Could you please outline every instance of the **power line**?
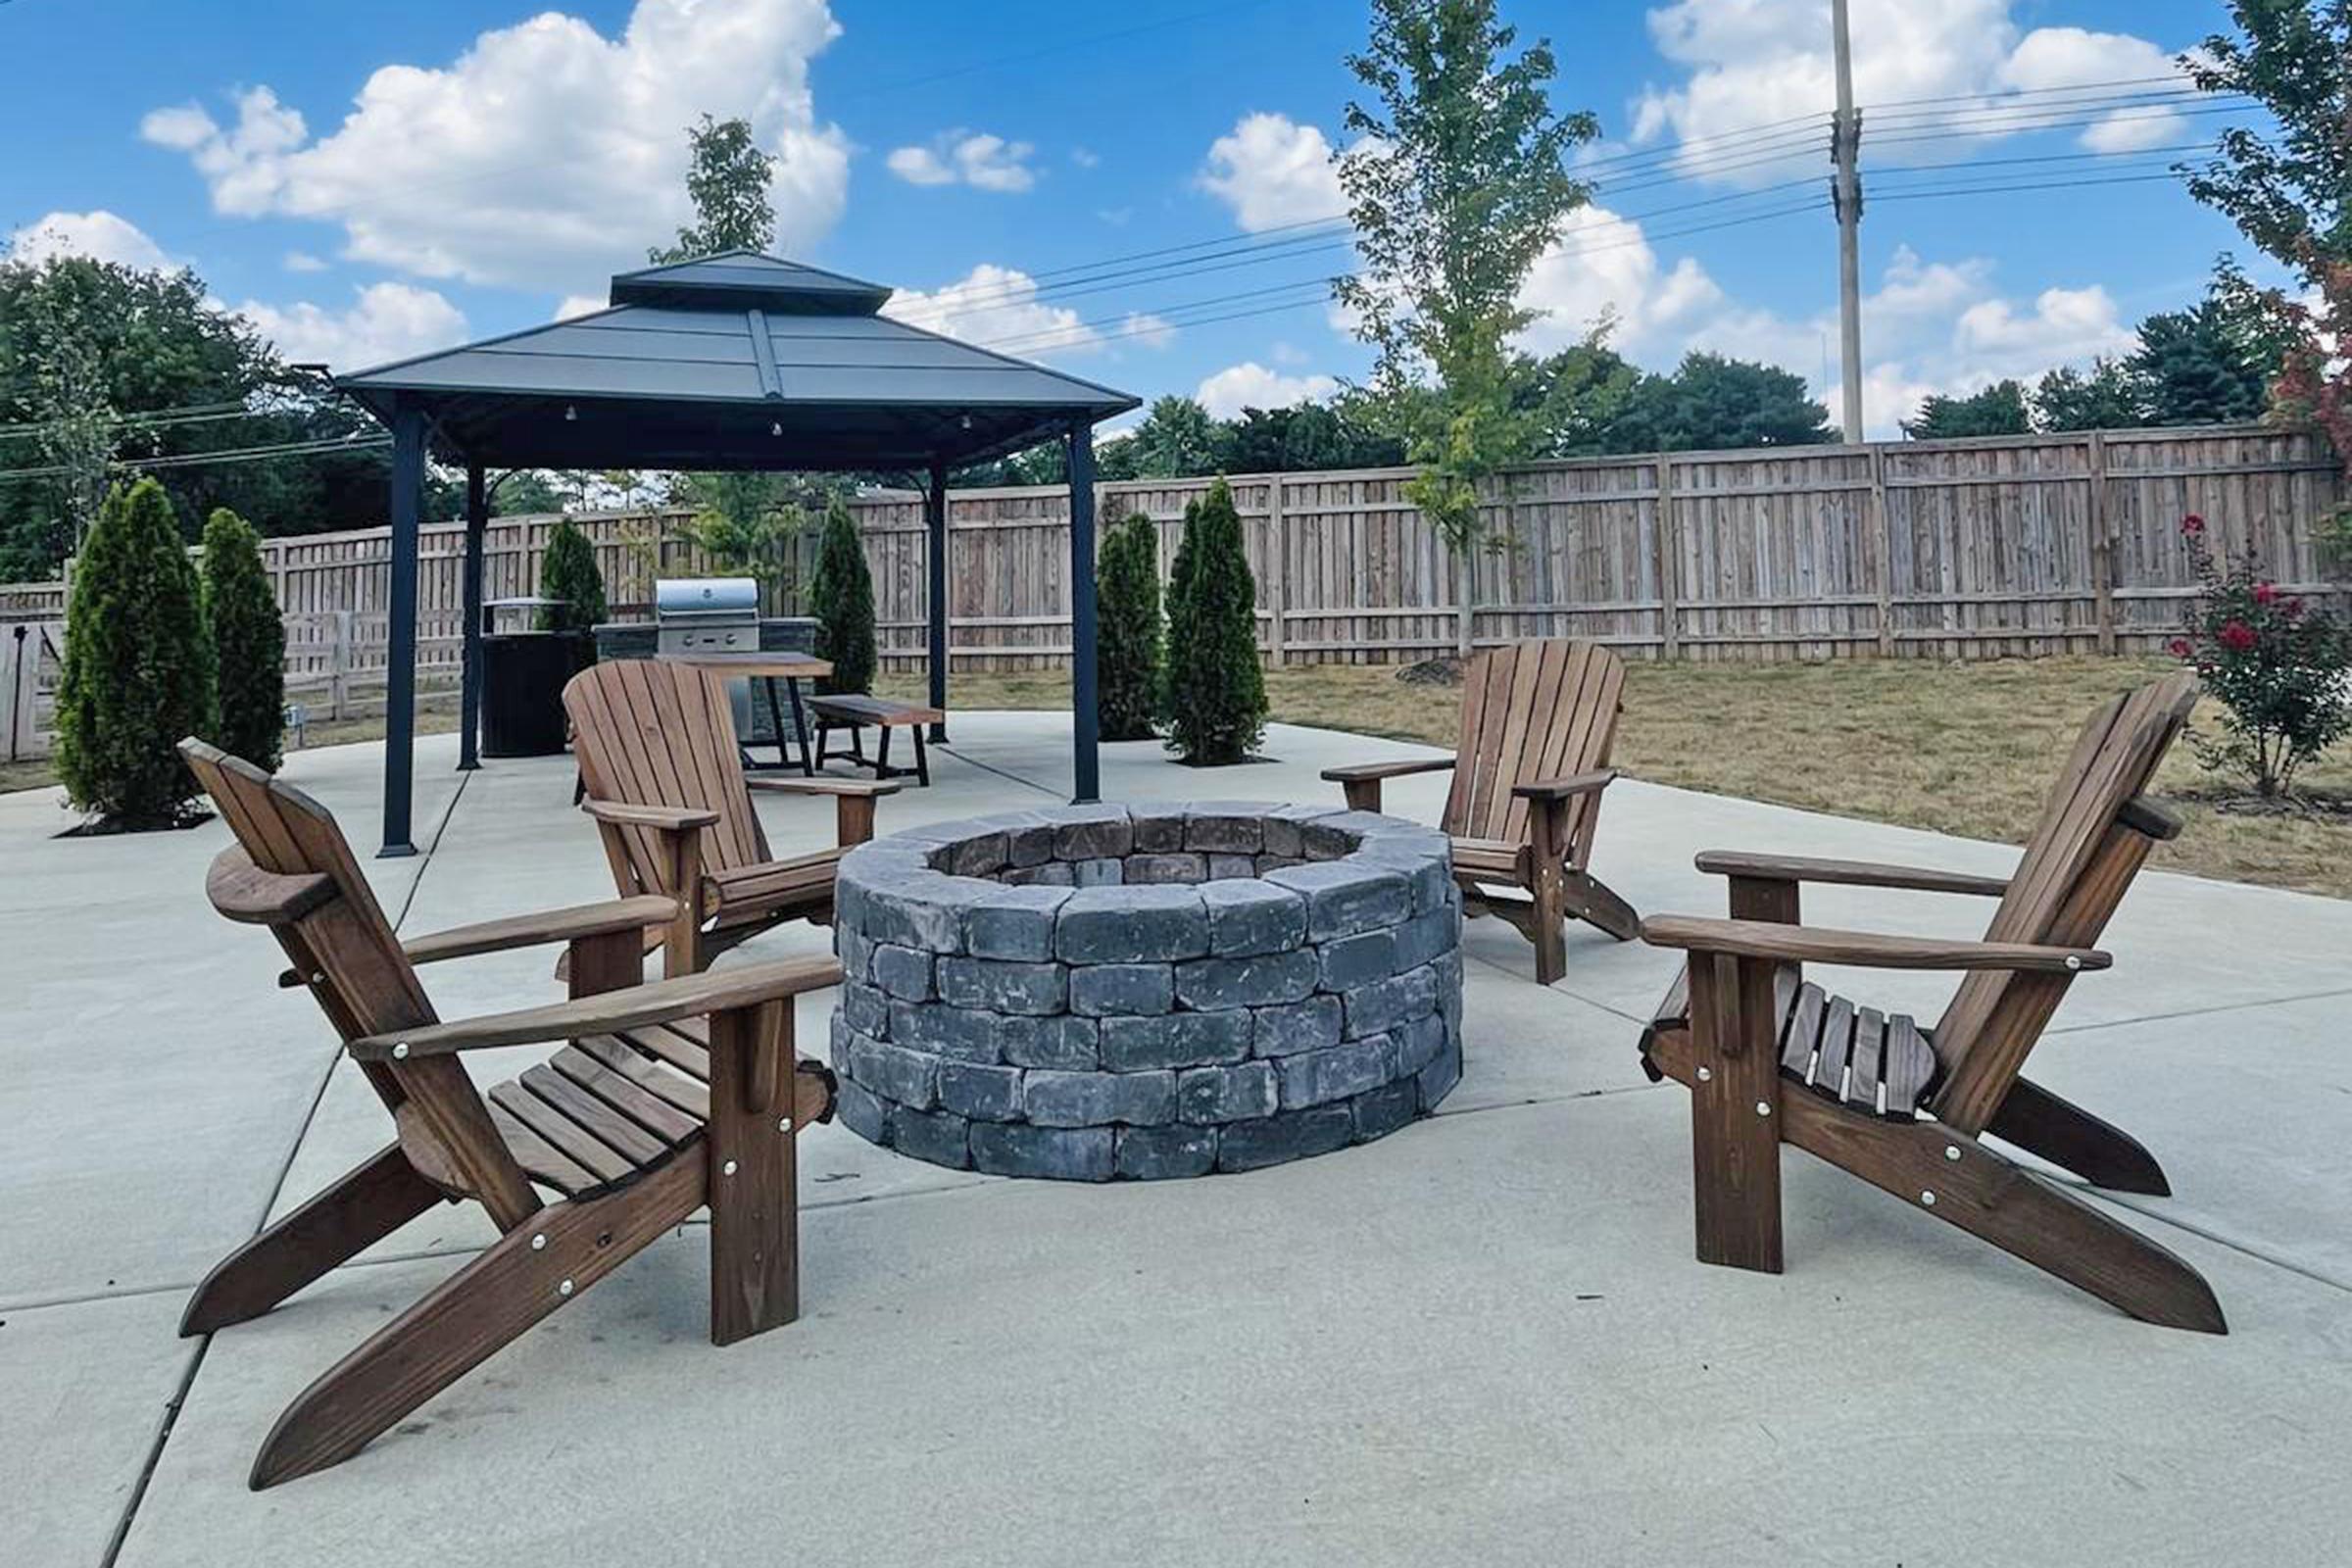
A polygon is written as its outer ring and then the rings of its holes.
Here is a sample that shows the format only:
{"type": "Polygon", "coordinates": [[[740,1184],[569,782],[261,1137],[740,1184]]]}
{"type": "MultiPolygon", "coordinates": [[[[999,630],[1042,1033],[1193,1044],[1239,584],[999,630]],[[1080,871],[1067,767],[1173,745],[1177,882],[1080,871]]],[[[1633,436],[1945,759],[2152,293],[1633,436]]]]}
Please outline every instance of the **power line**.
{"type": "Polygon", "coordinates": [[[2120,174],[2071,180],[1935,186],[1903,189],[1883,193],[1874,199],[1886,201],[1920,199],[1932,197],[2034,191],[2172,180],[2179,177],[2169,171],[2143,174],[2120,174]]]}
{"type": "MultiPolygon", "coordinates": [[[[136,470],[223,466],[287,458],[323,455],[334,452],[360,452],[389,447],[389,434],[380,434],[292,442],[223,451],[122,461],[113,466],[136,470]]],[[[0,481],[60,475],[70,471],[66,466],[56,465],[37,467],[0,470],[0,481]]]]}
{"type": "MultiPolygon", "coordinates": [[[[2150,83],[2184,81],[2176,74],[2080,83],[2040,89],[2018,89],[2007,95],[2024,98],[2055,93],[2065,93],[2097,89],[2139,86],[2150,83]]],[[[1963,94],[1886,101],[1861,106],[1865,111],[1912,105],[1974,100],[1987,95],[1980,93],[1963,94]]]]}

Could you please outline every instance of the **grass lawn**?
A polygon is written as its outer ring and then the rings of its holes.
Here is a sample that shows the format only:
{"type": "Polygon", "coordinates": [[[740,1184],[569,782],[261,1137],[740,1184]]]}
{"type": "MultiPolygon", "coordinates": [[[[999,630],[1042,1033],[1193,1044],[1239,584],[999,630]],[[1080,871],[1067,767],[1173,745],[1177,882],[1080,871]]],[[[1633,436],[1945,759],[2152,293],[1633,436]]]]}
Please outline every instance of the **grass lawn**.
{"type": "MultiPolygon", "coordinates": [[[[2172,669],[2170,662],[2083,658],[1968,663],[1887,661],[1752,664],[1631,662],[1616,760],[1627,773],[1656,782],[1997,841],[2021,841],[2082,720],[2105,697],[2172,669]]],[[[2218,810],[2204,798],[2223,794],[2181,744],[2159,774],[2158,789],[2188,820],[2181,838],[2158,849],[2153,863],[2167,869],[2352,898],[2352,814],[2297,811],[2259,815],[2218,810]]],[[[1274,718],[1451,747],[1458,722],[1459,691],[1401,684],[1391,666],[1319,665],[1268,671],[1274,718]]],[[[1067,679],[1057,671],[956,676],[951,703],[961,708],[1067,708],[1067,679]]],[[[2352,794],[2352,743],[2306,771],[2299,783],[2315,793],[2352,794]]],[[[919,698],[920,674],[884,678],[886,694],[919,698]]],[[[2195,722],[2212,725],[2210,705],[2195,722]]]]}

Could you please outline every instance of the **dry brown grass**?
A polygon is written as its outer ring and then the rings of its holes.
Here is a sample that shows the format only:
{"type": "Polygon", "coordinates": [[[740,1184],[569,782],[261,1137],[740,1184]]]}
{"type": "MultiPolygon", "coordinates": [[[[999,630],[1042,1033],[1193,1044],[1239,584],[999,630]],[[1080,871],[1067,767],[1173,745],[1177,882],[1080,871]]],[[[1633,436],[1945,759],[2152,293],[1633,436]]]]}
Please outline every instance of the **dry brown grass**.
{"type": "MultiPolygon", "coordinates": [[[[2085,658],[1968,663],[1866,660],[1821,663],[1632,663],[1616,760],[1629,774],[1671,785],[1998,841],[2019,842],[2037,814],[2043,793],[2083,716],[2105,697],[2170,670],[2167,662],[2085,658]]],[[[2183,746],[2169,759],[2157,784],[2189,823],[2180,840],[2159,849],[2155,864],[2189,873],[2352,897],[2352,816],[2326,813],[2241,814],[2214,808],[2215,785],[2183,746]]],[[[1321,665],[1269,671],[1269,694],[1276,719],[1446,746],[1456,738],[1458,691],[1400,683],[1393,666],[1321,665]]],[[[968,708],[1067,708],[1067,679],[1056,671],[957,676],[952,701],[968,708]]],[[[2352,792],[2352,746],[2344,746],[2299,781],[2314,792],[2352,792]]],[[[892,695],[920,696],[920,675],[884,681],[892,695]]]]}

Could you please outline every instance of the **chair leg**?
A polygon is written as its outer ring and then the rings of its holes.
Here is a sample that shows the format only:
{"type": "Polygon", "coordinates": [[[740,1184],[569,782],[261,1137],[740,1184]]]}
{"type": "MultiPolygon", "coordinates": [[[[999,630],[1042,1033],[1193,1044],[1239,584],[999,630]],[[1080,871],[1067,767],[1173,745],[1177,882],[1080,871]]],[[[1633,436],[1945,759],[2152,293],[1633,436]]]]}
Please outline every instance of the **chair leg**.
{"type": "Polygon", "coordinates": [[[1783,1271],[1783,1244],[1780,1186],[1781,1088],[1775,1045],[1774,965],[1767,960],[1738,959],[1695,953],[1689,959],[1690,1018],[1695,1250],[1700,1261],[1771,1273],[1783,1271]]]}
{"type": "Polygon", "coordinates": [[[281,1415],[256,1457],[249,1483],[256,1491],[340,1462],[689,1215],[704,1202],[705,1171],[700,1149],[689,1149],[639,1181],[604,1196],[552,1205],[496,1243],[381,1329],[306,1389],[281,1415]]]}
{"type": "Polygon", "coordinates": [[[1631,941],[1640,935],[1640,917],[1631,905],[1586,870],[1566,872],[1563,882],[1563,901],[1568,913],[1587,922],[1619,941],[1631,941]]]}
{"type": "Polygon", "coordinates": [[[185,1309],[178,1330],[183,1337],[204,1334],[259,1316],[448,1197],[417,1173],[394,1142],[221,1260],[196,1289],[185,1309]]]}
{"type": "Polygon", "coordinates": [[[2015,1081],[1984,1132],[2051,1161],[2102,1189],[2151,1196],[2171,1196],[2172,1189],[2158,1161],[2137,1140],[2023,1077],[2015,1081]]]}
{"type": "Polygon", "coordinates": [[[1793,1094],[1788,1098],[1785,1134],[1791,1143],[2142,1320],[2159,1325],[2219,1334],[2228,1333],[2222,1309],[2203,1277],[2178,1255],[2072,1194],[2009,1161],[1973,1139],[1932,1122],[1902,1122],[1859,1113],[1811,1095],[1793,1094]]]}
{"type": "Polygon", "coordinates": [[[793,1031],[792,1003],[787,1001],[713,1014],[710,1026],[709,1187],[711,1215],[711,1341],[723,1347],[791,1322],[799,1316],[797,1203],[797,1123],[790,1096],[793,1031]]]}
{"type": "Polygon", "coordinates": [[[1536,973],[1540,984],[1550,985],[1564,978],[1566,967],[1566,925],[1569,915],[1565,901],[1562,874],[1555,868],[1547,869],[1539,863],[1530,889],[1533,905],[1526,930],[1536,949],[1536,973]]]}

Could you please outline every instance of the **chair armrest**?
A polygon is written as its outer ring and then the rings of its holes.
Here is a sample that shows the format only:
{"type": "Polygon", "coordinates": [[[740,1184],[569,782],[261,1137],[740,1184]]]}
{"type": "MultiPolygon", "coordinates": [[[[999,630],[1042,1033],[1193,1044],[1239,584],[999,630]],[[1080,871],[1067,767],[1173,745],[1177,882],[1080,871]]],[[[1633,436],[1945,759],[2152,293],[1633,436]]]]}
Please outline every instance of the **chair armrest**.
{"type": "Polygon", "coordinates": [[[838,960],[829,956],[803,956],[665,980],[561,1003],[365,1037],[349,1043],[350,1055],[359,1060],[407,1059],[501,1046],[553,1042],[674,1022],[748,1007],[839,983],[843,972],[838,960]]]}
{"type": "Polygon", "coordinates": [[[1436,758],[1351,764],[1324,769],[1319,776],[1323,781],[1341,783],[1382,780],[1389,778],[1454,768],[1457,760],[1455,757],[1436,758]]]}
{"type": "Polygon", "coordinates": [[[2027,944],[1933,939],[1818,928],[1777,922],[1666,915],[1643,920],[1641,935],[1649,945],[1694,952],[1793,962],[1845,964],[1877,968],[1943,970],[2004,970],[2067,972],[2109,968],[2113,959],[2106,952],[2027,944]]]}
{"type": "Polygon", "coordinates": [[[2006,895],[2010,879],[1937,869],[1825,858],[1757,855],[1713,850],[1695,857],[1696,868],[1703,873],[1767,881],[1849,885],[1995,897],[2006,895]]]}
{"type": "Polygon", "coordinates": [[[874,798],[900,792],[902,786],[895,782],[840,779],[827,777],[804,777],[750,775],[744,780],[751,790],[823,796],[874,798]]]}
{"type": "Polygon", "coordinates": [[[1599,770],[1552,779],[1529,782],[1513,786],[1512,794],[1531,801],[1559,800],[1603,789],[1618,776],[1616,768],[1604,768],[1599,770]]]}
{"type": "Polygon", "coordinates": [[[622,826],[634,826],[669,831],[683,831],[712,826],[720,820],[718,812],[700,808],[652,806],[604,801],[592,798],[582,802],[582,808],[597,820],[622,826]]]}
{"type": "Polygon", "coordinates": [[[403,951],[413,963],[421,964],[466,956],[571,941],[666,924],[677,914],[677,901],[662,895],[647,895],[491,920],[432,933],[404,942],[403,951]]]}

